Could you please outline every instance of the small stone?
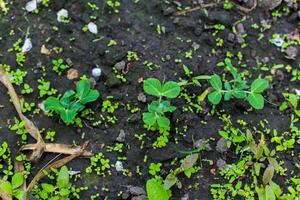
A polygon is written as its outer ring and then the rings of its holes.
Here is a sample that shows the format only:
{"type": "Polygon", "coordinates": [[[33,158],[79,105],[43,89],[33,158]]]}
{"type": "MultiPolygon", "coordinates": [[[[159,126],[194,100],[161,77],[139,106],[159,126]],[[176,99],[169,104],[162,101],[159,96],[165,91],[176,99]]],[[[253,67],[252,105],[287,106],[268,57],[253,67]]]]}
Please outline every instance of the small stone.
{"type": "Polygon", "coordinates": [[[123,171],[123,165],[121,161],[116,161],[115,166],[117,172],[123,171]]]}
{"type": "Polygon", "coordinates": [[[124,130],[122,129],[121,129],[119,134],[117,138],[116,139],[117,142],[124,142],[125,140],[126,135],[124,130]]]}
{"type": "Polygon", "coordinates": [[[189,193],[186,193],[186,195],[185,193],[183,197],[181,197],[181,200],[189,200],[189,193]]]}
{"type": "Polygon", "coordinates": [[[30,38],[26,38],[22,47],[22,52],[24,53],[29,52],[32,48],[32,43],[30,38]]]}
{"type": "Polygon", "coordinates": [[[223,138],[220,138],[217,143],[216,149],[219,153],[223,153],[228,151],[227,142],[227,140],[223,138]]]}
{"type": "Polygon", "coordinates": [[[68,70],[67,74],[67,78],[70,80],[72,80],[78,78],[78,71],[76,69],[72,68],[68,70]]]}
{"type": "Polygon", "coordinates": [[[263,57],[261,61],[263,61],[261,62],[265,64],[268,63],[270,61],[269,57],[263,57]]]}
{"type": "Polygon", "coordinates": [[[73,66],[73,63],[71,59],[69,57],[68,59],[67,57],[66,62],[69,66],[73,66]]]}
{"type": "Polygon", "coordinates": [[[231,33],[229,33],[227,37],[227,40],[232,43],[234,43],[235,39],[235,34],[231,33]]]}
{"type": "Polygon", "coordinates": [[[98,33],[98,28],[96,24],[92,22],[91,21],[88,25],[88,29],[91,33],[96,34],[98,33]]]}
{"type": "Polygon", "coordinates": [[[218,169],[221,170],[226,166],[226,161],[225,161],[222,159],[218,159],[216,164],[217,164],[218,169]]]}
{"type": "Polygon", "coordinates": [[[41,50],[41,54],[47,55],[51,55],[50,54],[49,48],[48,50],[45,45],[42,45],[41,50]]]}
{"type": "Polygon", "coordinates": [[[163,12],[164,16],[168,16],[171,15],[176,11],[174,7],[169,7],[163,10],[163,12]]]}
{"type": "Polygon", "coordinates": [[[192,46],[194,51],[198,50],[200,47],[200,45],[198,43],[194,42],[193,41],[192,46]]]}
{"type": "Polygon", "coordinates": [[[123,199],[128,199],[130,197],[130,193],[127,191],[123,193],[121,197],[123,199]]]}
{"type": "Polygon", "coordinates": [[[118,70],[121,71],[125,69],[126,63],[125,61],[121,61],[117,63],[116,63],[114,67],[118,70]]]}
{"type": "Polygon", "coordinates": [[[244,42],[244,38],[243,38],[242,34],[238,33],[236,35],[237,42],[240,44],[242,44],[244,42]]]}
{"type": "Polygon", "coordinates": [[[99,68],[93,68],[92,71],[92,76],[96,78],[100,77],[101,75],[102,70],[99,68]]]}
{"type": "Polygon", "coordinates": [[[128,190],[130,193],[131,194],[135,196],[137,196],[141,195],[146,194],[145,190],[141,187],[134,186],[130,186],[128,189],[128,190]]]}
{"type": "Polygon", "coordinates": [[[198,148],[202,146],[205,142],[205,140],[204,139],[200,139],[196,141],[195,142],[194,144],[195,148],[198,148]]]}
{"type": "Polygon", "coordinates": [[[295,60],[297,56],[298,52],[298,51],[297,47],[293,46],[288,46],[290,47],[287,47],[285,51],[286,55],[286,58],[295,60]]]}
{"type": "Polygon", "coordinates": [[[139,93],[138,98],[137,96],[138,101],[145,103],[146,103],[147,99],[146,100],[146,95],[143,93],[139,93]]]}
{"type": "Polygon", "coordinates": [[[201,35],[203,31],[203,27],[201,26],[197,26],[194,31],[194,33],[196,36],[200,36],[201,35]]]}
{"type": "Polygon", "coordinates": [[[68,11],[65,9],[61,9],[61,10],[57,12],[57,21],[60,22],[65,22],[65,19],[68,18],[68,11]]]}
{"type": "Polygon", "coordinates": [[[263,3],[261,4],[267,8],[267,9],[272,10],[279,6],[282,2],[282,0],[264,0],[260,2],[263,3]]]}
{"type": "Polygon", "coordinates": [[[36,0],[32,0],[32,1],[27,2],[25,8],[28,12],[32,12],[37,8],[37,4],[36,0]]]}
{"type": "Polygon", "coordinates": [[[236,27],[237,28],[237,32],[241,34],[244,34],[245,32],[245,31],[244,27],[242,23],[238,23],[236,27]]]}
{"type": "Polygon", "coordinates": [[[276,73],[277,78],[278,76],[278,80],[283,81],[285,77],[284,73],[280,70],[277,70],[276,73]]]}
{"type": "Polygon", "coordinates": [[[177,24],[179,22],[180,18],[179,17],[175,17],[173,21],[174,24],[177,24]]]}
{"type": "Polygon", "coordinates": [[[147,196],[145,195],[141,195],[139,196],[135,196],[130,199],[132,200],[148,200],[147,196]]]}
{"type": "Polygon", "coordinates": [[[169,54],[167,55],[166,56],[166,60],[171,60],[171,56],[169,54]]]}

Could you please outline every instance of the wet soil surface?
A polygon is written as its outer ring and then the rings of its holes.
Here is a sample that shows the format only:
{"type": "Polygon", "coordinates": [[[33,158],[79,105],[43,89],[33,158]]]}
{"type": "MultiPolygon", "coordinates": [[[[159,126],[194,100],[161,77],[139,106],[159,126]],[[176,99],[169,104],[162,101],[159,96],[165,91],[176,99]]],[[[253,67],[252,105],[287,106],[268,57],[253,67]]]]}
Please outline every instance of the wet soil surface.
{"type": "MultiPolygon", "coordinates": [[[[171,101],[178,108],[170,117],[172,124],[168,146],[160,149],[153,149],[152,144],[160,134],[145,130],[142,120],[142,114],[147,108],[147,103],[139,102],[137,97],[143,90],[140,78],[155,77],[161,80],[176,80],[186,77],[181,67],[184,63],[195,75],[219,73],[224,71],[216,64],[225,58],[227,50],[236,55],[240,50],[243,54],[242,69],[247,68],[253,75],[252,80],[259,75],[271,75],[271,71],[261,71],[257,64],[265,61],[267,65],[282,64],[297,67],[300,61],[299,56],[294,60],[287,59],[269,40],[274,33],[288,34],[300,26],[296,10],[276,19],[267,8],[259,7],[246,14],[235,8],[226,11],[221,5],[189,13],[182,16],[176,16],[176,4],[157,0],[133,2],[128,0],[121,1],[120,14],[108,13],[108,7],[92,12],[85,1],[63,0],[50,2],[49,8],[40,8],[38,14],[29,14],[24,9],[24,1],[14,2],[7,16],[1,17],[0,32],[0,62],[10,65],[14,69],[18,68],[15,59],[15,54],[6,52],[18,38],[24,38],[28,29],[33,47],[26,55],[26,61],[22,69],[29,72],[24,81],[34,88],[34,93],[24,96],[26,101],[38,104],[45,99],[38,97],[37,80],[46,72],[45,80],[51,81],[51,86],[61,94],[74,87],[74,80],[69,80],[65,71],[60,77],[52,71],[52,59],[60,58],[72,60],[73,68],[78,70],[79,75],[91,75],[91,70],[96,66],[101,67],[103,74],[94,87],[101,93],[100,100],[89,105],[95,112],[96,119],[100,119],[102,101],[108,96],[113,96],[113,102],[120,102],[120,107],[113,114],[119,120],[114,124],[92,126],[90,121],[86,120],[82,128],[67,126],[56,116],[49,118],[41,112],[37,115],[28,115],[39,128],[56,130],[55,142],[79,145],[90,139],[89,149],[94,153],[103,152],[113,165],[121,157],[127,157],[123,164],[131,176],[126,176],[112,168],[110,176],[103,177],[84,173],[89,164],[89,159],[79,158],[67,165],[74,170],[82,171],[82,178],[75,184],[88,186],[89,190],[81,193],[81,199],[89,199],[90,195],[100,192],[102,200],[106,195],[110,199],[123,199],[117,195],[121,191],[125,191],[128,184],[145,188],[145,181],[151,177],[148,173],[149,163],[163,163],[163,173],[172,169],[171,163],[173,159],[185,157],[179,151],[193,148],[193,142],[202,139],[215,138],[210,143],[211,150],[201,153],[201,158],[214,161],[210,164],[199,160],[202,170],[190,178],[182,177],[183,189],[172,189],[173,195],[172,199],[180,199],[188,193],[189,199],[212,199],[210,192],[210,184],[224,182],[220,175],[212,173],[212,169],[216,169],[216,161],[221,158],[229,164],[237,159],[231,151],[220,153],[216,151],[216,144],[220,137],[218,133],[224,125],[218,114],[211,115],[204,111],[197,113],[183,112],[182,108],[188,105],[183,97],[171,101]],[[242,49],[236,38],[229,38],[233,32],[231,28],[241,22],[247,35],[246,39],[247,47],[242,49]],[[124,83],[115,77],[113,66],[123,60],[129,72],[124,75],[128,82],[124,83]],[[124,130],[126,135],[122,152],[106,152],[106,146],[115,146],[120,130],[124,130]],[[82,27],[91,21],[90,15],[95,15],[99,18],[94,21],[98,27],[98,36],[82,31],[82,27]],[[219,37],[224,39],[223,47],[216,47],[213,27],[216,23],[225,25],[225,29],[219,33],[219,37]],[[255,23],[260,24],[264,20],[273,26],[266,30],[262,39],[258,41],[259,31],[250,26],[255,23]],[[71,22],[66,24],[57,22],[56,13],[63,8],[68,9],[71,22]],[[63,47],[63,52],[59,54],[54,51],[48,56],[42,55],[39,50],[44,43],[49,50],[55,47],[63,47]],[[139,61],[127,61],[127,51],[137,52],[139,61]],[[141,142],[133,135],[146,133],[144,147],[140,148],[141,142]],[[140,108],[140,112],[132,113],[126,109],[125,104],[140,108]],[[188,131],[181,134],[175,133],[175,127],[182,131],[184,125],[188,125],[188,131]],[[145,66],[144,61],[151,62],[155,65],[151,71],[145,66]],[[185,58],[185,52],[193,49],[193,58],[185,58]],[[157,25],[164,27],[165,33],[157,34],[157,25]],[[107,45],[111,39],[117,41],[117,45],[108,47],[107,45]],[[136,173],[136,165],[140,166],[141,176],[136,173]],[[57,26],[59,31],[53,31],[53,26],[57,26]],[[175,61],[181,59],[181,64],[175,61]],[[147,161],[143,162],[146,154],[147,161]],[[107,188],[108,192],[101,189],[107,188]]],[[[263,110],[253,110],[245,114],[249,106],[246,102],[235,100],[221,103],[218,107],[219,112],[230,114],[233,122],[239,119],[246,121],[250,127],[256,126],[260,120],[268,119],[270,128],[283,132],[289,130],[290,120],[290,112],[278,112],[278,107],[283,99],[281,93],[299,87],[299,82],[290,82],[291,74],[285,73],[283,80],[274,75],[272,84],[265,97],[271,102],[266,104],[263,110]]],[[[8,141],[14,156],[20,146],[20,137],[8,129],[8,120],[18,116],[9,100],[5,87],[0,86],[0,104],[5,105],[0,111],[1,142],[8,141]]],[[[33,163],[32,175],[56,155],[46,154],[38,163],[33,163]]],[[[204,80],[202,88],[193,86],[185,87],[190,94],[200,95],[209,85],[204,80]]],[[[287,164],[299,162],[299,158],[294,158],[289,155],[281,155],[287,164]]],[[[183,6],[195,6],[189,1],[180,1],[183,6]]],[[[233,57],[233,64],[238,67],[239,61],[233,57]]],[[[203,108],[212,109],[207,101],[203,108]]],[[[19,95],[22,87],[16,87],[16,91],[19,95]]],[[[147,102],[152,101],[151,97],[147,96],[147,102]]],[[[299,152],[299,144],[295,151],[299,152]]],[[[27,142],[34,142],[29,138],[27,142]]]]}

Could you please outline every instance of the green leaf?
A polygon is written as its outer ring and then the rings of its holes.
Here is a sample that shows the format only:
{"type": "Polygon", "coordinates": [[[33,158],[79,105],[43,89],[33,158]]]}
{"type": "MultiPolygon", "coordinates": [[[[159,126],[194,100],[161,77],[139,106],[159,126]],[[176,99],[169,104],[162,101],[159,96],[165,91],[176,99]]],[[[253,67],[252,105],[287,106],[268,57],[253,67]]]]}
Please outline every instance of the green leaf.
{"type": "Polygon", "coordinates": [[[77,112],[70,110],[66,110],[66,109],[62,111],[61,110],[60,115],[62,120],[68,125],[72,122],[77,114],[77,112]]]}
{"type": "Polygon", "coordinates": [[[164,181],[164,189],[167,190],[169,189],[178,182],[178,178],[172,173],[168,174],[168,175],[164,181]]]}
{"type": "Polygon", "coordinates": [[[243,99],[247,96],[246,95],[245,91],[241,90],[235,88],[233,91],[233,96],[239,99],[243,99]]]}
{"type": "Polygon", "coordinates": [[[269,183],[269,184],[273,191],[277,198],[278,197],[279,199],[280,195],[281,197],[282,191],[279,185],[278,185],[272,181],[269,183]]]}
{"type": "Polygon", "coordinates": [[[144,81],[143,86],[144,90],[147,94],[159,97],[161,96],[161,92],[162,88],[161,83],[158,79],[154,78],[149,78],[145,80],[144,81]]]}
{"type": "Polygon", "coordinates": [[[12,186],[11,184],[7,182],[4,182],[0,184],[0,188],[7,193],[7,194],[12,195],[12,189],[13,191],[12,186]]]}
{"type": "Polygon", "coordinates": [[[66,92],[65,93],[61,99],[60,98],[60,102],[65,108],[69,108],[70,105],[72,100],[74,99],[75,95],[75,91],[71,90],[70,90],[66,92]]]}
{"type": "Polygon", "coordinates": [[[90,91],[90,84],[88,80],[80,80],[80,81],[76,83],[76,87],[77,97],[80,99],[84,98],[90,91]]]}
{"type": "Polygon", "coordinates": [[[60,102],[57,98],[54,97],[51,97],[47,98],[44,102],[44,106],[46,110],[51,110],[56,112],[59,113],[64,109],[60,102]]]}
{"type": "Polygon", "coordinates": [[[12,188],[15,189],[21,186],[24,182],[24,177],[22,173],[16,173],[12,178],[12,188]]]}
{"type": "Polygon", "coordinates": [[[262,109],[264,106],[264,99],[262,95],[261,94],[251,93],[250,93],[247,98],[247,100],[250,104],[250,105],[256,109],[262,109]]]}
{"type": "Polygon", "coordinates": [[[96,90],[90,90],[88,94],[80,99],[80,103],[85,104],[89,102],[92,102],[97,100],[100,95],[98,91],[96,90]]]}
{"type": "Polygon", "coordinates": [[[69,175],[68,168],[65,166],[63,166],[60,170],[58,174],[57,180],[57,184],[58,188],[62,189],[63,188],[67,187],[69,183],[69,175]]]}
{"type": "Polygon", "coordinates": [[[165,83],[162,87],[161,95],[166,97],[169,98],[176,98],[180,93],[180,87],[177,82],[171,81],[169,81],[165,83]]]}
{"type": "Polygon", "coordinates": [[[69,190],[65,188],[61,188],[59,191],[61,196],[65,197],[69,196],[70,192],[69,190]]]}
{"type": "Polygon", "coordinates": [[[143,113],[143,119],[144,123],[151,126],[155,124],[156,120],[156,116],[155,113],[151,112],[145,112],[147,113],[143,113]]]}
{"type": "Polygon", "coordinates": [[[209,82],[214,89],[218,91],[218,90],[222,90],[222,83],[221,79],[219,75],[212,75],[210,80],[209,81],[209,82]]]}
{"type": "Polygon", "coordinates": [[[269,87],[269,85],[268,81],[267,81],[264,79],[257,79],[253,81],[251,85],[251,91],[254,93],[261,93],[269,87]]]}
{"type": "Polygon", "coordinates": [[[147,194],[149,200],[169,200],[171,196],[171,191],[169,190],[165,190],[161,180],[160,180],[156,178],[151,178],[153,179],[148,180],[146,184],[146,188],[147,194]]]}
{"type": "Polygon", "coordinates": [[[43,190],[44,190],[49,193],[50,193],[54,192],[55,188],[53,185],[47,183],[43,183],[42,186],[43,190]]]}
{"type": "Polygon", "coordinates": [[[23,197],[25,193],[25,192],[18,190],[17,191],[13,191],[13,195],[15,198],[19,200],[23,199],[23,197]]]}
{"type": "Polygon", "coordinates": [[[266,185],[271,181],[274,175],[275,171],[274,167],[271,165],[269,165],[264,172],[263,177],[263,184],[266,185]]]}
{"type": "Polygon", "coordinates": [[[157,118],[157,122],[159,126],[159,127],[168,128],[170,125],[170,120],[167,118],[163,116],[158,116],[157,118]]]}
{"type": "Polygon", "coordinates": [[[271,186],[269,185],[267,185],[265,189],[265,194],[266,200],[276,200],[276,197],[274,192],[271,186]]]}
{"type": "Polygon", "coordinates": [[[222,93],[219,91],[215,91],[213,92],[208,95],[208,99],[211,103],[215,105],[219,104],[222,98],[222,93]]]}

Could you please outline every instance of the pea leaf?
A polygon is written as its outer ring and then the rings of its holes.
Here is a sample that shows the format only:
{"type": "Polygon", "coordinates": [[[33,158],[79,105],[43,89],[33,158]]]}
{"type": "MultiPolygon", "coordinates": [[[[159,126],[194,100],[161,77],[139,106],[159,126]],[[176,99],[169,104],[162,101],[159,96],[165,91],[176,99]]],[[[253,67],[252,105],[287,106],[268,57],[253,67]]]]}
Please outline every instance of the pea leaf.
{"type": "Polygon", "coordinates": [[[69,182],[69,175],[68,168],[65,166],[63,166],[60,170],[58,174],[57,180],[57,184],[58,188],[63,189],[61,188],[66,188],[68,186],[69,182]]]}
{"type": "Polygon", "coordinates": [[[80,99],[80,103],[85,104],[89,102],[93,102],[93,101],[97,100],[100,95],[98,91],[96,90],[90,90],[88,94],[80,99]]]}
{"type": "Polygon", "coordinates": [[[81,99],[88,95],[88,94],[90,91],[90,84],[88,80],[80,80],[80,81],[76,83],[76,90],[77,94],[76,94],[79,99],[81,99]]]}
{"type": "Polygon", "coordinates": [[[168,128],[170,125],[170,120],[167,118],[163,116],[158,116],[157,118],[157,122],[160,127],[168,128]]]}
{"type": "Polygon", "coordinates": [[[15,189],[21,186],[24,182],[24,177],[22,173],[16,173],[12,178],[12,188],[15,189]]]}
{"type": "Polygon", "coordinates": [[[215,105],[219,104],[222,98],[222,93],[219,91],[215,91],[213,92],[208,95],[208,99],[211,103],[215,105]]]}
{"type": "Polygon", "coordinates": [[[251,93],[250,93],[247,98],[247,100],[250,104],[252,106],[256,109],[262,109],[264,106],[264,99],[262,95],[261,94],[251,93]]]}
{"type": "Polygon", "coordinates": [[[218,91],[218,90],[222,90],[222,82],[220,76],[216,75],[212,75],[210,80],[209,81],[209,82],[214,89],[218,91]]]}
{"type": "Polygon", "coordinates": [[[267,81],[264,79],[257,79],[253,81],[251,85],[251,91],[254,93],[261,93],[269,87],[269,85],[268,81],[267,81]]]}
{"type": "Polygon", "coordinates": [[[60,115],[62,119],[67,125],[71,123],[77,114],[77,112],[72,110],[67,109],[63,110],[61,113],[60,111],[60,115]]]}
{"type": "Polygon", "coordinates": [[[162,94],[161,95],[166,97],[169,98],[176,98],[180,93],[180,87],[177,82],[171,81],[166,82],[162,87],[162,91],[161,89],[162,94]]]}
{"type": "Polygon", "coordinates": [[[58,113],[60,113],[63,109],[64,111],[64,109],[60,102],[57,98],[53,97],[51,97],[47,98],[44,102],[44,106],[46,110],[52,110],[58,113]]]}
{"type": "Polygon", "coordinates": [[[66,92],[65,93],[61,99],[60,98],[60,102],[65,108],[69,108],[70,104],[73,99],[75,95],[75,91],[71,90],[70,90],[66,92]]]}
{"type": "Polygon", "coordinates": [[[233,92],[233,96],[239,99],[243,99],[247,96],[246,95],[245,91],[238,89],[234,89],[233,92]]]}
{"type": "Polygon", "coordinates": [[[144,123],[151,126],[155,124],[156,120],[156,116],[155,113],[151,112],[145,112],[147,113],[143,113],[143,119],[144,123]]]}
{"type": "Polygon", "coordinates": [[[158,79],[154,78],[149,78],[146,80],[144,80],[143,86],[144,90],[147,94],[155,96],[160,97],[161,95],[162,86],[160,81],[158,79]]]}
{"type": "Polygon", "coordinates": [[[171,191],[169,190],[165,190],[161,180],[160,180],[156,178],[151,178],[153,179],[148,180],[146,184],[146,188],[147,194],[149,200],[169,200],[171,196],[171,191]]]}

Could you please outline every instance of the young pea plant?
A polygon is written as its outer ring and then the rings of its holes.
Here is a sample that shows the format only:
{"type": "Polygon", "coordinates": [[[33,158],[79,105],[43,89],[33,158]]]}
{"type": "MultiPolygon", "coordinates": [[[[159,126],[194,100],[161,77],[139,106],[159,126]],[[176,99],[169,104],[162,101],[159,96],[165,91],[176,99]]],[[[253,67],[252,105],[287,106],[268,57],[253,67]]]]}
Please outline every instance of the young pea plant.
{"type": "Polygon", "coordinates": [[[144,113],[143,114],[143,120],[145,124],[151,127],[166,128],[168,129],[170,126],[170,121],[165,115],[166,112],[172,112],[176,110],[176,106],[171,106],[170,101],[166,100],[162,100],[163,97],[170,98],[170,99],[175,98],[180,94],[180,88],[179,84],[173,81],[166,81],[168,82],[162,84],[158,79],[154,78],[148,78],[148,79],[144,81],[144,85],[143,86],[145,93],[155,96],[159,98],[157,101],[153,101],[149,104],[148,105],[148,112],[144,113]]]}
{"type": "Polygon", "coordinates": [[[228,70],[232,75],[234,79],[230,81],[225,81],[223,90],[223,84],[220,76],[215,74],[211,76],[209,82],[213,89],[208,95],[208,99],[212,104],[216,105],[220,103],[222,99],[222,96],[224,96],[224,100],[227,101],[234,97],[238,99],[246,99],[253,108],[258,109],[262,109],[264,106],[264,98],[262,94],[268,87],[269,89],[269,84],[267,80],[258,78],[253,81],[250,88],[249,87],[247,81],[243,80],[241,74],[238,73],[236,68],[233,67],[229,59],[225,59],[225,63],[228,70]]]}
{"type": "Polygon", "coordinates": [[[68,125],[73,122],[73,121],[77,114],[85,108],[85,104],[92,102],[98,99],[99,95],[99,92],[90,88],[90,84],[88,80],[82,80],[76,83],[76,92],[72,90],[67,91],[60,99],[53,97],[49,97],[44,103],[46,111],[47,110],[53,111],[60,115],[61,119],[68,125]]]}

